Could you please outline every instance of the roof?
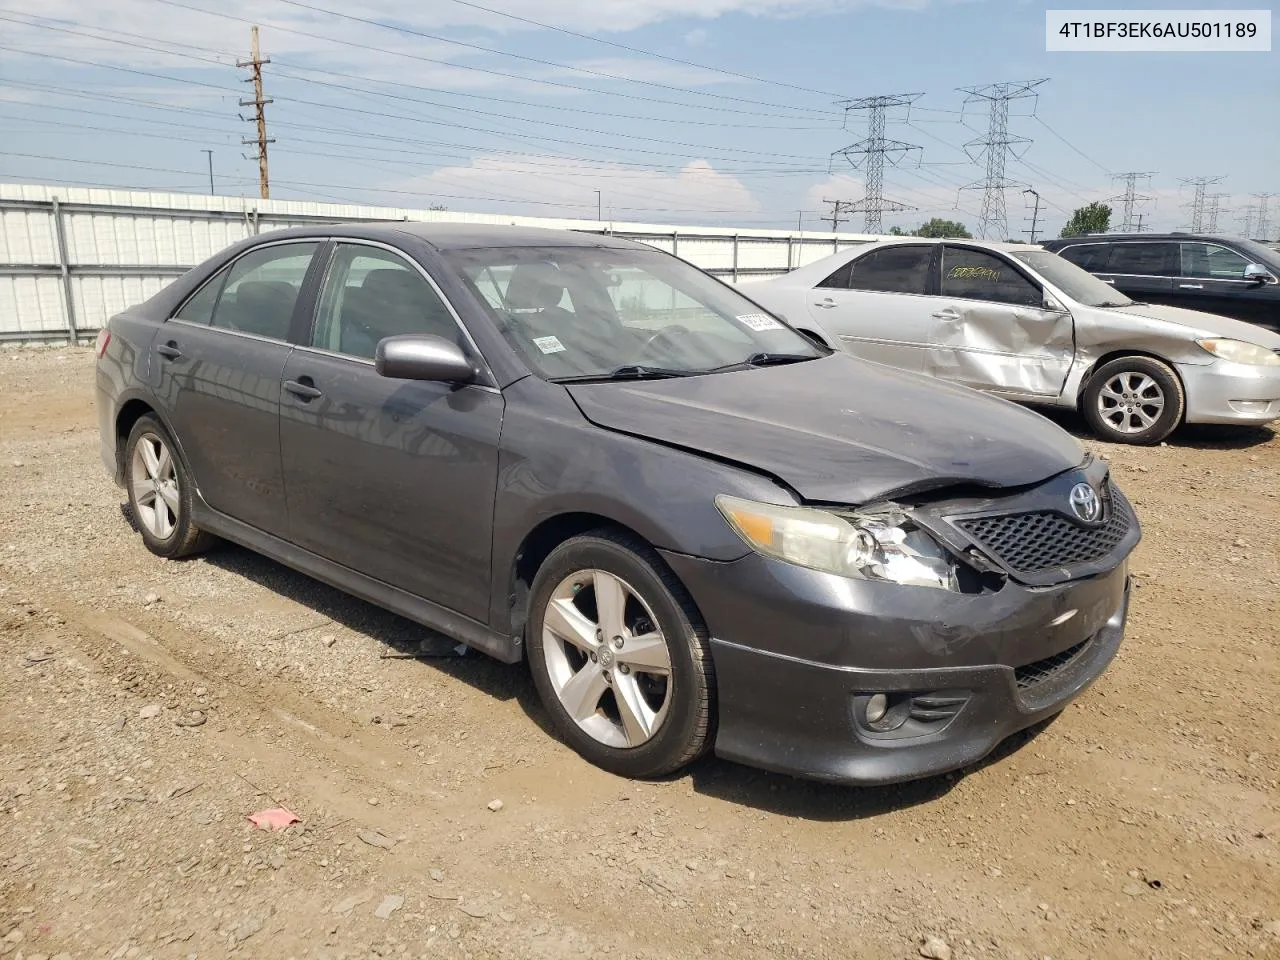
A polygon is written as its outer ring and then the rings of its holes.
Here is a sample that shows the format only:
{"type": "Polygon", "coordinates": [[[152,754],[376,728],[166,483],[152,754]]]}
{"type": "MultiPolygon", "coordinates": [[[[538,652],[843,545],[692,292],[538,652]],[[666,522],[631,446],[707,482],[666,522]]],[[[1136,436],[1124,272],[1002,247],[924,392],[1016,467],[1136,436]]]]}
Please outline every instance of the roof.
{"type": "Polygon", "coordinates": [[[900,236],[872,242],[883,245],[903,243],[929,244],[956,243],[995,251],[1012,252],[1045,249],[1039,244],[991,241],[968,238],[937,238],[906,236],[900,236]]]}
{"type": "Polygon", "coordinates": [[[439,250],[535,246],[631,249],[653,249],[644,244],[603,234],[571,230],[488,224],[406,221],[369,222],[321,224],[275,230],[250,238],[255,241],[293,237],[349,236],[355,238],[379,240],[395,245],[407,236],[418,238],[439,250]]]}
{"type": "Polygon", "coordinates": [[[1239,241],[1239,237],[1228,237],[1216,234],[1183,232],[1153,233],[1145,232],[1141,233],[1117,233],[1089,234],[1066,238],[1058,238],[1044,243],[1054,245],[1122,241],[1177,241],[1192,242],[1205,241],[1218,243],[1239,241]]]}

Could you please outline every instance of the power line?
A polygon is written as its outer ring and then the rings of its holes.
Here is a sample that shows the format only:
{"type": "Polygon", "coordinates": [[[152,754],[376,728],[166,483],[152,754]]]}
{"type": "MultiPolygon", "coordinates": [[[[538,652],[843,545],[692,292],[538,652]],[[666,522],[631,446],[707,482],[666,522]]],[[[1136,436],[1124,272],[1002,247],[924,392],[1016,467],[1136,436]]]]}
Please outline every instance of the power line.
{"type": "Polygon", "coordinates": [[[1036,88],[1047,81],[1043,79],[1033,81],[1005,82],[958,89],[967,95],[965,105],[984,101],[988,109],[987,136],[969,141],[964,150],[976,164],[985,155],[986,170],[984,179],[969,188],[981,187],[983,195],[980,236],[985,239],[994,231],[999,239],[1006,239],[1008,232],[1005,199],[1005,189],[1022,186],[1005,178],[1006,159],[1011,153],[1017,156],[1016,148],[1021,147],[1025,150],[1033,142],[1027,138],[1011,135],[1008,129],[1009,105],[1012,101],[1037,97],[1036,88]]]}
{"type": "Polygon", "coordinates": [[[1030,117],[1046,129],[1052,135],[1074,152],[1104,172],[1109,172],[1111,169],[1083,152],[1070,140],[1060,134],[1037,114],[1033,111],[1030,117]]]}
{"type": "Polygon", "coordinates": [[[1122,201],[1124,214],[1121,230],[1125,233],[1132,232],[1136,204],[1151,199],[1150,197],[1136,195],[1136,186],[1139,179],[1149,180],[1156,174],[1153,172],[1132,172],[1112,174],[1113,179],[1123,179],[1125,183],[1125,189],[1122,196],[1109,198],[1109,202],[1122,201]]]}
{"type": "Polygon", "coordinates": [[[1205,208],[1206,188],[1225,179],[1225,176],[1201,177],[1183,179],[1181,183],[1195,187],[1193,199],[1189,204],[1183,205],[1191,207],[1191,231],[1195,233],[1202,233],[1205,216],[1205,208]]]}
{"type": "Polygon", "coordinates": [[[828,97],[837,97],[840,95],[786,82],[759,77],[666,55],[549,24],[530,18],[495,9],[467,0],[450,0],[454,3],[519,22],[644,56],[763,84],[767,84],[828,97]]]}
{"type": "Polygon", "coordinates": [[[869,129],[867,138],[835,152],[832,157],[842,156],[856,169],[865,168],[864,197],[848,208],[850,212],[862,212],[864,216],[864,228],[867,233],[880,233],[882,229],[882,213],[887,212],[900,212],[909,208],[906,204],[885,199],[883,195],[883,172],[886,159],[895,165],[912,151],[921,150],[919,146],[885,138],[886,110],[895,107],[909,107],[922,93],[866,97],[843,102],[847,116],[850,111],[867,111],[869,115],[869,129]]]}
{"type": "Polygon", "coordinates": [[[239,100],[239,106],[255,106],[255,115],[252,119],[256,124],[257,135],[256,139],[244,139],[242,144],[249,145],[256,143],[259,174],[260,193],[263,199],[269,199],[268,155],[267,145],[275,141],[267,136],[265,106],[273,101],[263,97],[262,65],[270,63],[270,59],[263,59],[260,54],[259,41],[259,28],[254,24],[251,29],[251,59],[237,62],[237,68],[247,68],[251,71],[249,81],[253,84],[254,96],[252,100],[239,100]]]}

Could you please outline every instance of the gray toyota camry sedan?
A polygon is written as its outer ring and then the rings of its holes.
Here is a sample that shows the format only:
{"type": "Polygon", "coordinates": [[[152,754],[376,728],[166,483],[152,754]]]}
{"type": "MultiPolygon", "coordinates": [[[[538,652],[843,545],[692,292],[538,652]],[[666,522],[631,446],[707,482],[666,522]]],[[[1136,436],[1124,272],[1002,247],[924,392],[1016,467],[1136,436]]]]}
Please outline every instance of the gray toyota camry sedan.
{"type": "Polygon", "coordinates": [[[1137,518],[1106,470],[1061,429],[1010,402],[827,350],[728,286],[675,257],[640,244],[578,233],[491,226],[397,224],[290,229],[248,239],[197,267],[147,301],[114,317],[98,338],[96,382],[104,463],[126,492],[144,544],[161,557],[189,556],[223,537],[511,663],[524,660],[557,732],[591,763],[630,777],[672,773],[706,752],[772,770],[845,783],[888,783],[947,771],[977,761],[1008,735],[1060,711],[1107,667],[1122,640],[1128,601],[1127,558],[1140,536],[1137,518]]]}

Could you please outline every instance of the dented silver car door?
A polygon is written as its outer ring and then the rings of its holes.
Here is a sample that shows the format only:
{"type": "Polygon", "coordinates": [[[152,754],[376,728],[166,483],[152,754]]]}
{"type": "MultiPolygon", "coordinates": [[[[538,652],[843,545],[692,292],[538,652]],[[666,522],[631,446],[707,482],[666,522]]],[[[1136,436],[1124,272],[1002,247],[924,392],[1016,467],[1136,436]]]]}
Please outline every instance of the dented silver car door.
{"type": "Polygon", "coordinates": [[[1057,397],[1062,391],[1074,358],[1074,331],[1072,314],[1045,293],[1043,285],[1011,260],[994,251],[946,243],[942,252],[940,294],[933,302],[931,347],[926,354],[926,373],[969,386],[1019,397],[1057,397]]]}

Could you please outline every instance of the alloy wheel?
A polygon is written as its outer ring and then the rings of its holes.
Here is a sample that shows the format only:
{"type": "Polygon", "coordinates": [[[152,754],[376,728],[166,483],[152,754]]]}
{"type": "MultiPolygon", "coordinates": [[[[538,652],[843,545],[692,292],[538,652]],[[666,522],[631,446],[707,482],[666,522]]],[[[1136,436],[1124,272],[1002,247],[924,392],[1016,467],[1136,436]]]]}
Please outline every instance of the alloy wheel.
{"type": "Polygon", "coordinates": [[[599,569],[582,570],[565,577],[552,592],[543,617],[543,654],[551,684],[562,706],[578,726],[599,743],[616,748],[635,748],[654,738],[665,720],[672,700],[672,664],[667,640],[648,604],[628,582],[613,574],[599,569]]]}
{"type": "Polygon", "coordinates": [[[152,433],[143,433],[134,446],[130,470],[130,481],[138,521],[156,540],[166,540],[173,535],[180,517],[180,496],[178,479],[173,456],[164,440],[152,433]]]}
{"type": "Polygon", "coordinates": [[[1129,435],[1141,433],[1152,428],[1165,410],[1165,393],[1158,383],[1145,373],[1134,371],[1122,371],[1109,379],[1102,387],[1097,396],[1097,408],[1099,416],[1113,429],[1119,433],[1129,435]]]}

